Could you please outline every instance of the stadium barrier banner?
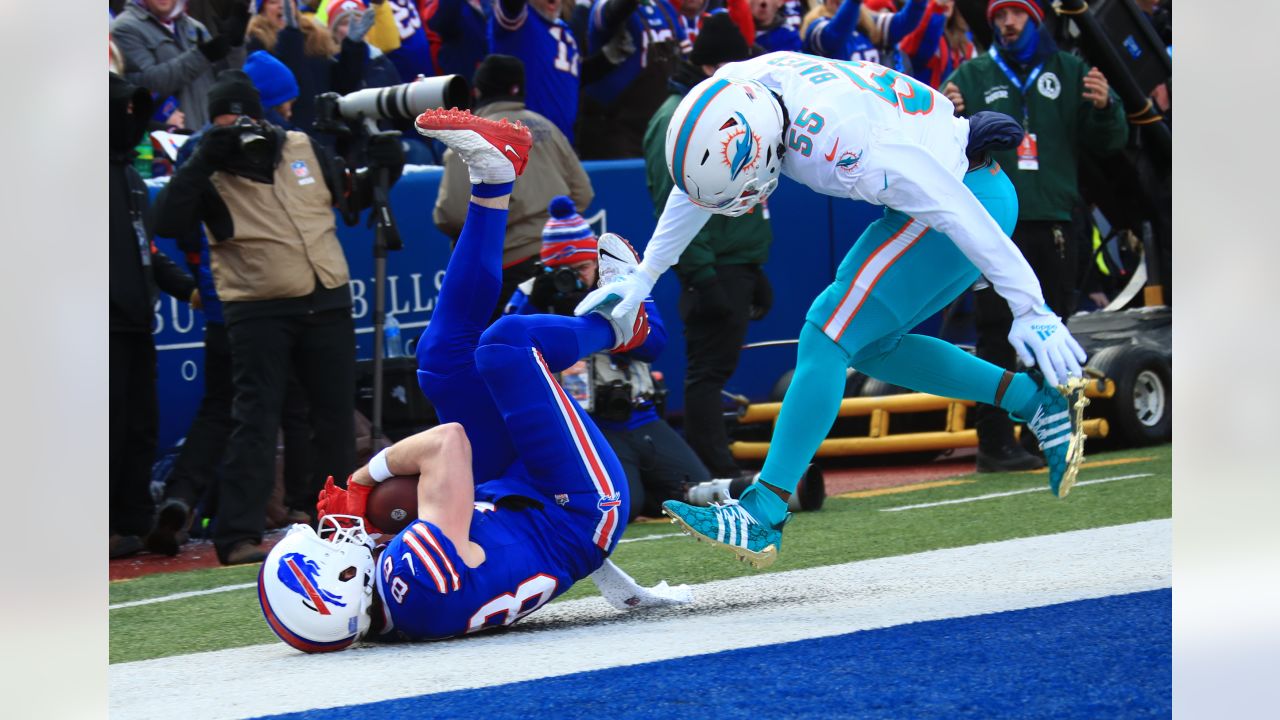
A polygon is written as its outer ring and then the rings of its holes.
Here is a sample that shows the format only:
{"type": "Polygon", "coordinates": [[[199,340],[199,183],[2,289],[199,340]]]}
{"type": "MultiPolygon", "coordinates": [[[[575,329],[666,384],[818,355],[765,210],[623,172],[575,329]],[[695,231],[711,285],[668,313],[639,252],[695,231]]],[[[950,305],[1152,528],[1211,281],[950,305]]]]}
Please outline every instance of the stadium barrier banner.
{"type": "MultiPolygon", "coordinates": [[[[774,289],[774,306],[766,318],[751,325],[747,342],[795,339],[811,300],[830,282],[841,258],[864,228],[883,211],[865,203],[842,202],[806,190],[785,177],[768,202],[775,238],[766,270],[774,289]]],[[[435,228],[431,216],[442,172],[441,167],[409,167],[391,192],[392,205],[404,245],[403,250],[388,253],[386,310],[396,313],[406,340],[415,341],[430,320],[450,252],[451,240],[435,228]]],[[[159,452],[167,452],[185,435],[203,395],[203,342],[204,314],[163,293],[157,303],[153,326],[157,346],[160,407],[159,452]]],[[[657,221],[646,185],[643,160],[585,161],[596,195],[591,207],[581,213],[598,233],[615,231],[642,251],[657,221]]],[[[373,307],[373,230],[366,226],[367,213],[354,228],[338,222],[338,234],[349,262],[358,359],[372,357],[373,307]]],[[[653,367],[663,373],[668,389],[667,412],[682,410],[685,344],[678,306],[680,284],[672,271],[656,284],[654,295],[669,335],[668,346],[653,367]]],[[[794,343],[747,350],[726,389],[756,401],[767,400],[776,380],[795,364],[794,343]]],[[[183,257],[171,239],[157,237],[156,245],[180,264],[183,257]]],[[[151,181],[153,199],[163,182],[151,181]]]]}

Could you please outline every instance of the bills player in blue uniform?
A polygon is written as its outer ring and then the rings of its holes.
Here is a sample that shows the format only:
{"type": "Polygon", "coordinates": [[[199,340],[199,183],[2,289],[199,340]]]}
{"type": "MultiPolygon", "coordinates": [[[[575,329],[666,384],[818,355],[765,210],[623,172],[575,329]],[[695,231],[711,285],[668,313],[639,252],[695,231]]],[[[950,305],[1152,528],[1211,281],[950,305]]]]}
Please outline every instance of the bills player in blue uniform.
{"type": "MultiPolygon", "coordinates": [[[[616,607],[632,604],[610,599],[609,586],[617,584],[619,571],[605,563],[626,526],[629,501],[626,476],[600,432],[551,375],[590,353],[607,349],[624,351],[645,341],[647,323],[643,308],[619,320],[606,313],[577,318],[546,315],[504,317],[486,329],[501,287],[501,261],[509,198],[516,176],[523,170],[532,141],[526,127],[476,118],[466,111],[432,110],[417,118],[419,133],[443,141],[467,162],[474,188],[467,220],[450,260],[432,321],[418,346],[419,382],[440,416],[441,424],[386,448],[351,477],[345,490],[328,483],[317,506],[322,518],[321,535],[299,524],[271,551],[259,576],[260,603],[268,623],[286,643],[310,653],[341,649],[362,637],[389,641],[439,639],[512,624],[559,595],[583,577],[604,578],[601,590],[616,607]],[[418,518],[381,548],[373,548],[361,518],[373,485],[395,475],[418,475],[418,518]]],[[[601,281],[607,285],[639,258],[622,239],[600,246],[601,281]]]]}
{"type": "Polygon", "coordinates": [[[574,140],[574,127],[578,114],[580,56],[576,40],[568,24],[559,17],[562,0],[495,0],[489,28],[489,52],[516,56],[524,62],[526,71],[526,107],[551,120],[572,144],[574,140]]]}

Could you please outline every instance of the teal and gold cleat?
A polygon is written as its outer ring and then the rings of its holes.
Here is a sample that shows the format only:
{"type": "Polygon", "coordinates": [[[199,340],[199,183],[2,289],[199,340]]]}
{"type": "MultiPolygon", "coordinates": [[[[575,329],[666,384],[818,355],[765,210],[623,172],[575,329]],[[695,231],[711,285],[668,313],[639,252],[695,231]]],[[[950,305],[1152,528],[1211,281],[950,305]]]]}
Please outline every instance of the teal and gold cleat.
{"type": "Polygon", "coordinates": [[[758,569],[766,568],[776,561],[781,542],[782,527],[787,522],[786,518],[777,527],[767,527],[755,518],[736,500],[699,507],[669,499],[662,504],[663,512],[686,533],[696,540],[729,550],[740,560],[758,569]]]}
{"type": "Polygon", "coordinates": [[[1032,377],[1040,387],[1033,401],[1035,408],[1029,415],[1030,419],[1015,418],[1026,423],[1038,440],[1048,466],[1050,490],[1059,498],[1066,496],[1075,483],[1084,455],[1083,410],[1089,401],[1084,395],[1085,381],[1071,377],[1065,385],[1051,387],[1038,372],[1032,371],[1032,377]]]}

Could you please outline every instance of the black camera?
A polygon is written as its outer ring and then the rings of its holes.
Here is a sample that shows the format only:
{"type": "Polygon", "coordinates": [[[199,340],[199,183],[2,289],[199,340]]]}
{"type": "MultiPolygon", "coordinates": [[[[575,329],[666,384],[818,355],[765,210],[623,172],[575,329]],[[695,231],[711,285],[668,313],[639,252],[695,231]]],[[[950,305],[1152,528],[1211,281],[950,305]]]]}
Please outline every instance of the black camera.
{"type": "Polygon", "coordinates": [[[585,289],[585,284],[583,283],[579,273],[568,267],[561,267],[549,270],[553,286],[558,294],[563,295],[580,291],[585,289]]]}
{"type": "Polygon", "coordinates": [[[235,121],[235,126],[242,129],[239,136],[239,146],[241,154],[253,164],[264,164],[271,161],[273,148],[271,141],[266,137],[264,128],[249,117],[241,116],[235,121]]]}
{"type": "Polygon", "coordinates": [[[624,422],[630,418],[633,410],[632,387],[628,384],[620,380],[614,380],[607,383],[598,384],[594,387],[593,410],[592,415],[600,419],[609,421],[624,422]]]}

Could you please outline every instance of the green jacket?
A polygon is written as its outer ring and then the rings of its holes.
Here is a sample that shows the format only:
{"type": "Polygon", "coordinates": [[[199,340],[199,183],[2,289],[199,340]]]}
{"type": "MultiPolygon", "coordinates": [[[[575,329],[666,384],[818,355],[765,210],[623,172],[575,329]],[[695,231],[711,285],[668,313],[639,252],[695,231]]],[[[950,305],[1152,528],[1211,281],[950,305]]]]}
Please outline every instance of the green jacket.
{"type": "MultiPolygon", "coordinates": [[[[1012,180],[1019,197],[1019,220],[1067,221],[1079,199],[1078,176],[1078,150],[1084,149],[1098,156],[1108,155],[1123,148],[1128,138],[1128,127],[1123,107],[1113,90],[1110,105],[1100,110],[1083,98],[1083,78],[1090,69],[1084,60],[1060,50],[1047,59],[1039,76],[1028,92],[1026,128],[1037,137],[1039,170],[1019,170],[1016,150],[991,153],[1012,180]]],[[[1020,121],[1024,120],[1023,94],[988,54],[963,63],[946,81],[958,86],[964,100],[964,116],[985,110],[1002,112],[1020,121]]]]}
{"type": "MultiPolygon", "coordinates": [[[[714,275],[716,265],[742,264],[765,264],[773,237],[770,224],[762,207],[758,206],[739,218],[713,215],[681,256],[675,268],[684,283],[692,285],[708,279],[714,275]]],[[[674,184],[665,161],[665,139],[667,127],[681,99],[682,94],[671,94],[649,121],[643,140],[648,188],[653,199],[656,216],[660,216],[674,184]]]]}

